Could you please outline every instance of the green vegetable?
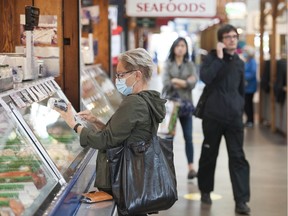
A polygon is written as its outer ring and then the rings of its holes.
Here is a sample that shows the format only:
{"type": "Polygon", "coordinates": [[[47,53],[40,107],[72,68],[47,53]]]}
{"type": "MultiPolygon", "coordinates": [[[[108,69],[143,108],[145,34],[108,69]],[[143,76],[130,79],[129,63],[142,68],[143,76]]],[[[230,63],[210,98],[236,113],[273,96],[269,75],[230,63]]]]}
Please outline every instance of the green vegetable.
{"type": "Polygon", "coordinates": [[[19,198],[19,193],[13,193],[15,192],[11,193],[0,193],[0,197],[5,198],[19,198]]]}
{"type": "Polygon", "coordinates": [[[30,176],[24,176],[22,177],[7,177],[9,178],[5,177],[1,177],[0,179],[0,183],[5,183],[10,182],[8,183],[19,182],[29,182],[33,181],[32,177],[30,176]]]}
{"type": "Polygon", "coordinates": [[[7,200],[3,201],[0,201],[0,207],[4,207],[9,206],[9,200],[5,201],[7,200]]]}
{"type": "Polygon", "coordinates": [[[3,190],[22,190],[24,189],[24,185],[20,184],[0,184],[0,191],[3,190]]]}

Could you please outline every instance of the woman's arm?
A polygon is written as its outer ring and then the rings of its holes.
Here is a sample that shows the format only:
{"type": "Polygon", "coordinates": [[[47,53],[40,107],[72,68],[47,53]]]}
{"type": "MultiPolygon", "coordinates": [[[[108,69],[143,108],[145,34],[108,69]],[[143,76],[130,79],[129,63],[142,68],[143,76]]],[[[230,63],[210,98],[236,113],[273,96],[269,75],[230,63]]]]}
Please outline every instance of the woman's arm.
{"type": "Polygon", "coordinates": [[[198,79],[196,72],[196,68],[194,64],[195,63],[189,62],[187,64],[187,69],[191,75],[186,78],[181,79],[179,78],[173,78],[171,81],[174,87],[178,89],[181,88],[186,88],[190,90],[192,90],[195,86],[198,79]]]}

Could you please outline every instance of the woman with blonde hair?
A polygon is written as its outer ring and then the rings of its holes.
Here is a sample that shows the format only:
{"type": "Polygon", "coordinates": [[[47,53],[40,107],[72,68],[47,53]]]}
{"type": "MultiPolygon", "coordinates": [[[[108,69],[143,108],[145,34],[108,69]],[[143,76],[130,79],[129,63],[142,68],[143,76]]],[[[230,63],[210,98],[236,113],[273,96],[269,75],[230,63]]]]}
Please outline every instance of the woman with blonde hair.
{"type": "MultiPolygon", "coordinates": [[[[58,110],[65,121],[72,128],[80,135],[80,145],[84,147],[90,147],[98,150],[96,166],[96,176],[95,185],[98,189],[112,194],[109,168],[107,160],[106,150],[117,147],[122,145],[124,141],[128,143],[134,143],[151,140],[153,132],[155,134],[158,126],[165,116],[165,104],[166,100],[160,98],[160,93],[153,90],[148,90],[148,84],[151,77],[154,65],[152,59],[147,51],[141,48],[137,48],[122,53],[119,57],[119,62],[117,66],[116,78],[115,82],[117,90],[125,97],[119,107],[106,125],[101,122],[87,110],[79,113],[78,116],[96,125],[100,130],[89,129],[76,122],[70,104],[68,106],[68,112],[58,110]],[[153,120],[150,116],[154,118],[153,120]]],[[[142,216],[147,214],[138,214],[142,216]]]]}

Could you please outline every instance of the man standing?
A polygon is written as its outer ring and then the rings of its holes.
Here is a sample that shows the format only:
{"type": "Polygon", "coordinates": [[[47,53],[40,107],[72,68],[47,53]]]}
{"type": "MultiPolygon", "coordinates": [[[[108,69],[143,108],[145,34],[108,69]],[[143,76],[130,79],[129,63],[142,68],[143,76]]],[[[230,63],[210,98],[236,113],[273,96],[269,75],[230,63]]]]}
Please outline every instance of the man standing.
{"type": "Polygon", "coordinates": [[[228,24],[221,27],[217,33],[218,41],[216,50],[212,50],[205,58],[200,70],[200,79],[206,84],[206,88],[214,87],[205,104],[202,125],[204,137],[201,154],[199,161],[198,180],[198,184],[201,194],[201,202],[207,204],[212,204],[210,193],[214,188],[214,177],[217,158],[222,135],[226,142],[229,159],[229,171],[232,184],[234,199],[236,204],[235,211],[241,214],[250,214],[250,209],[246,203],[250,200],[249,164],[245,157],[243,149],[243,141],[244,133],[242,120],[244,105],[244,63],[236,53],[238,38],[239,36],[237,30],[234,26],[228,24]]]}

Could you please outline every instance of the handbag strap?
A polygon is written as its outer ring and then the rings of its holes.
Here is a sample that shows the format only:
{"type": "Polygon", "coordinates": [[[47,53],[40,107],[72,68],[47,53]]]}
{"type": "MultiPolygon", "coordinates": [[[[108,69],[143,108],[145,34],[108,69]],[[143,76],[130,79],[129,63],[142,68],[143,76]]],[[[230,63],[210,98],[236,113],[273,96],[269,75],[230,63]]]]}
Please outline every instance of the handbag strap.
{"type": "Polygon", "coordinates": [[[143,98],[147,105],[149,110],[150,119],[152,119],[152,124],[151,122],[152,126],[152,137],[154,137],[157,133],[157,128],[153,127],[157,124],[155,118],[152,114],[152,109],[145,97],[143,97],[140,93],[139,96],[141,96],[143,98]]]}
{"type": "Polygon", "coordinates": [[[140,95],[144,100],[147,104],[149,111],[150,119],[152,119],[152,136],[151,140],[153,144],[153,148],[155,153],[158,155],[160,154],[161,150],[158,138],[157,133],[158,128],[153,127],[157,124],[156,121],[155,117],[152,114],[152,109],[145,97],[143,97],[140,93],[140,95]]]}

